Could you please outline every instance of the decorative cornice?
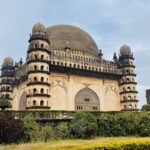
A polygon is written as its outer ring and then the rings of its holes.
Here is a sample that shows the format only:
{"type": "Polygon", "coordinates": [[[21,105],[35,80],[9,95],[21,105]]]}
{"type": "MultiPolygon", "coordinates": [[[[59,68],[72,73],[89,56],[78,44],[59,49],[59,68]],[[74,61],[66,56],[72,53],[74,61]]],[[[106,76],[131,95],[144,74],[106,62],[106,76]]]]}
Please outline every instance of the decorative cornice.
{"type": "Polygon", "coordinates": [[[77,68],[67,67],[54,65],[50,65],[50,72],[54,72],[61,73],[65,74],[78,75],[89,77],[93,77],[100,78],[104,79],[117,80],[121,79],[122,75],[120,74],[111,73],[107,72],[100,72],[92,70],[88,70],[77,68]]]}
{"type": "Polygon", "coordinates": [[[49,75],[51,73],[49,71],[39,70],[31,70],[33,71],[28,71],[28,76],[30,74],[41,73],[49,75]]]}
{"type": "Polygon", "coordinates": [[[118,69],[125,68],[126,67],[135,68],[135,65],[121,65],[123,66],[118,66],[118,69]]]}
{"type": "Polygon", "coordinates": [[[32,35],[29,40],[28,42],[30,42],[34,40],[41,40],[45,41],[50,44],[48,37],[49,36],[38,34],[34,35],[32,35]]]}
{"type": "Polygon", "coordinates": [[[136,102],[139,102],[139,100],[132,99],[130,100],[126,99],[128,100],[123,100],[119,102],[124,103],[136,102]]]}
{"type": "Polygon", "coordinates": [[[132,84],[136,85],[137,83],[138,82],[134,82],[130,81],[132,82],[127,82],[119,83],[119,85],[125,85],[132,84]]]}
{"type": "Polygon", "coordinates": [[[4,70],[9,70],[14,71],[15,69],[15,67],[13,66],[2,66],[1,70],[3,71],[4,70]]]}
{"type": "Polygon", "coordinates": [[[126,73],[122,75],[125,76],[132,76],[136,77],[137,75],[133,73],[126,73]]]}
{"type": "Polygon", "coordinates": [[[41,62],[39,63],[45,63],[49,64],[49,61],[47,60],[37,59],[33,59],[35,60],[30,60],[26,63],[28,64],[41,62]]]}
{"type": "Polygon", "coordinates": [[[6,75],[1,75],[0,78],[9,77],[14,77],[14,75],[8,75],[4,74],[6,75]]]}
{"type": "Polygon", "coordinates": [[[0,92],[13,92],[13,90],[1,89],[0,92]]]}
{"type": "Polygon", "coordinates": [[[38,85],[43,85],[50,86],[50,83],[44,82],[31,82],[27,84],[27,86],[38,85]]]}
{"type": "Polygon", "coordinates": [[[125,94],[132,93],[136,93],[137,95],[138,91],[122,91],[124,92],[120,92],[120,94],[125,94]]]}
{"type": "Polygon", "coordinates": [[[48,94],[30,94],[26,96],[27,98],[32,97],[48,97],[49,99],[50,95],[48,94]]]}
{"type": "Polygon", "coordinates": [[[47,49],[41,48],[31,48],[26,52],[28,53],[35,52],[39,51],[48,53],[49,55],[50,53],[51,52],[47,49]]]}
{"type": "Polygon", "coordinates": [[[139,109],[131,108],[126,108],[124,109],[120,110],[122,111],[139,111],[139,109]]]}
{"type": "Polygon", "coordinates": [[[12,82],[1,82],[0,85],[12,85],[12,82]]]}
{"type": "Polygon", "coordinates": [[[119,57],[119,61],[121,61],[125,59],[130,59],[134,60],[134,57],[131,55],[123,55],[119,57]]]}
{"type": "Polygon", "coordinates": [[[52,107],[46,106],[29,106],[31,107],[26,107],[26,109],[50,109],[52,107]]]}

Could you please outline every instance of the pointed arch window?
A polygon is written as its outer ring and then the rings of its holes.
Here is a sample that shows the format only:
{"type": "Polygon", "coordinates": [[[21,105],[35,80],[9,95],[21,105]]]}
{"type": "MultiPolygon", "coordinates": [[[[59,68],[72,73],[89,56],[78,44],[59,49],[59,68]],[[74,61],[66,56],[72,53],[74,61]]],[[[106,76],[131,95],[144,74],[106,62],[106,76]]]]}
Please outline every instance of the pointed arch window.
{"type": "Polygon", "coordinates": [[[37,90],[35,87],[33,90],[33,94],[36,94],[37,90]]]}
{"type": "Polygon", "coordinates": [[[42,87],[41,92],[41,94],[44,94],[44,89],[42,87]]]}
{"type": "Polygon", "coordinates": [[[42,99],[40,102],[40,106],[44,106],[44,101],[42,99]]]}
{"type": "Polygon", "coordinates": [[[44,82],[44,77],[41,77],[41,82],[44,82]]]}
{"type": "Polygon", "coordinates": [[[34,81],[37,82],[37,77],[34,77],[34,81]]]}
{"type": "Polygon", "coordinates": [[[41,48],[45,47],[43,46],[45,45],[41,44],[41,48]]]}
{"type": "Polygon", "coordinates": [[[44,59],[44,55],[41,55],[41,59],[43,60],[44,59]]]}
{"type": "Polygon", "coordinates": [[[36,100],[33,100],[33,106],[36,106],[36,100]]]}
{"type": "Polygon", "coordinates": [[[37,70],[37,66],[35,64],[34,69],[35,70],[37,70]]]}
{"type": "Polygon", "coordinates": [[[41,68],[42,72],[44,70],[44,66],[42,64],[41,68]]]}

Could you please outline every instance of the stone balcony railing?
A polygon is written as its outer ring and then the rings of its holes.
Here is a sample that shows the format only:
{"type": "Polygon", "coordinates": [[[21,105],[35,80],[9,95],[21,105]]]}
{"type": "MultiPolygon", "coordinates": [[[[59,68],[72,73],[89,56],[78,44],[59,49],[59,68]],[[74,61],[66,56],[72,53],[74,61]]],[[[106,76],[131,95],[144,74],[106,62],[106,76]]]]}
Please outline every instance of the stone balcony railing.
{"type": "Polygon", "coordinates": [[[73,68],[77,68],[79,69],[78,65],[82,66],[84,67],[80,69],[90,70],[94,70],[100,72],[106,72],[118,74],[122,74],[122,73],[118,68],[117,64],[116,64],[112,61],[108,61],[104,60],[100,61],[99,59],[99,61],[97,60],[93,61],[89,60],[79,59],[71,57],[71,58],[66,56],[66,57],[59,55],[52,55],[50,59],[52,65],[54,61],[55,62],[56,66],[58,62],[60,66],[62,62],[64,64],[61,66],[72,67],[67,64],[74,64],[77,66],[72,66],[73,68]],[[68,65],[63,65],[66,64],[68,65]],[[93,69],[88,69],[91,68],[93,69]]]}

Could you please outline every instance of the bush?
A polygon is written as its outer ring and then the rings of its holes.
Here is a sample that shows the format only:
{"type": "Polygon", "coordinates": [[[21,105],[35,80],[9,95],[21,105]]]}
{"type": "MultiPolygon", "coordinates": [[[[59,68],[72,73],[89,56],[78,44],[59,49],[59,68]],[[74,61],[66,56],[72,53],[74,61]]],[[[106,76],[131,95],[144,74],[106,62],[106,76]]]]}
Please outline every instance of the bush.
{"type": "Polygon", "coordinates": [[[16,118],[15,120],[13,115],[10,114],[12,113],[7,113],[3,112],[5,113],[0,113],[0,144],[2,144],[17,143],[22,141],[24,137],[24,129],[23,122],[17,119],[16,118]]]}
{"type": "Polygon", "coordinates": [[[103,115],[102,115],[98,122],[98,126],[99,128],[98,132],[100,136],[118,136],[118,132],[120,135],[121,129],[121,128],[119,124],[118,123],[118,118],[115,116],[117,115],[105,114],[103,115]]]}
{"type": "Polygon", "coordinates": [[[53,136],[54,138],[54,133],[52,127],[51,126],[47,124],[48,125],[43,126],[41,130],[41,136],[44,141],[47,142],[47,140],[52,138],[53,136]]]}
{"type": "Polygon", "coordinates": [[[0,108],[3,110],[5,110],[5,108],[11,108],[12,106],[10,102],[8,101],[10,100],[5,99],[1,99],[0,102],[0,108]]]}
{"type": "Polygon", "coordinates": [[[69,129],[67,123],[62,123],[64,122],[60,123],[57,127],[57,136],[63,139],[70,137],[69,136],[69,129]]]}
{"type": "Polygon", "coordinates": [[[150,136],[150,113],[146,112],[121,112],[123,113],[112,114],[114,115],[108,114],[104,114],[99,118],[98,125],[98,135],[103,136],[150,136]]]}
{"type": "Polygon", "coordinates": [[[81,112],[77,112],[79,113],[76,113],[75,117],[72,121],[70,127],[70,132],[73,137],[78,138],[90,138],[95,136],[97,132],[98,127],[97,125],[97,121],[95,117],[95,116],[90,113],[81,112]]]}
{"type": "Polygon", "coordinates": [[[144,111],[150,111],[150,104],[147,104],[143,105],[141,110],[144,111]]]}
{"type": "Polygon", "coordinates": [[[108,114],[103,114],[100,118],[98,122],[99,129],[98,132],[100,136],[124,136],[135,135],[137,134],[138,120],[138,115],[139,117],[138,113],[128,112],[121,112],[123,113],[113,114],[114,115],[108,114]]]}
{"type": "Polygon", "coordinates": [[[24,126],[26,130],[26,135],[29,141],[36,141],[39,137],[39,126],[37,122],[36,123],[36,118],[33,116],[29,114],[30,115],[27,115],[24,119],[24,126]]]}
{"type": "Polygon", "coordinates": [[[138,115],[139,119],[138,118],[139,123],[138,121],[138,128],[137,126],[138,131],[138,135],[141,136],[150,136],[150,113],[144,112],[142,113],[141,113],[138,115]]]}
{"type": "Polygon", "coordinates": [[[150,142],[145,141],[139,142],[140,141],[136,142],[132,141],[134,142],[115,143],[105,144],[100,145],[102,144],[91,146],[85,146],[81,148],[77,148],[80,150],[149,150],[150,148],[150,142]]]}
{"type": "Polygon", "coordinates": [[[13,112],[9,111],[1,111],[0,116],[0,143],[8,143],[19,142],[28,139],[28,141],[35,141],[39,138],[43,139],[45,142],[49,139],[52,139],[53,137],[60,138],[64,139],[69,137],[80,138],[89,138],[93,137],[98,133],[97,135],[102,136],[150,136],[150,112],[147,111],[143,112],[129,112],[107,113],[100,113],[96,115],[97,117],[97,121],[94,115],[90,113],[80,112],[76,113],[74,119],[70,122],[68,127],[66,123],[61,123],[55,128],[50,127],[52,126],[46,125],[45,126],[40,128],[40,127],[36,121],[36,118],[31,115],[28,115],[25,117],[23,122],[18,119],[14,119],[13,112]],[[55,129],[56,131],[53,130],[55,129]]]}

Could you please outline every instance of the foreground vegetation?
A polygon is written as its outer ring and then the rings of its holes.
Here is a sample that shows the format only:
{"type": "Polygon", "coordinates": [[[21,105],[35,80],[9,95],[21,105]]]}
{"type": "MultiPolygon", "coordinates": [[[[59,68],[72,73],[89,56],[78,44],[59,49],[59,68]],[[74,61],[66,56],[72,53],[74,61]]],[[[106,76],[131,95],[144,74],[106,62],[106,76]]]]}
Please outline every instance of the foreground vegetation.
{"type": "Polygon", "coordinates": [[[42,142],[34,143],[18,144],[20,145],[15,144],[3,146],[1,144],[0,149],[7,150],[53,150],[58,149],[62,150],[75,149],[79,150],[94,149],[99,149],[112,150],[110,149],[116,150],[120,150],[118,149],[125,150],[149,150],[150,148],[150,140],[149,138],[133,137],[113,137],[111,138],[105,137],[101,138],[99,138],[84,140],[79,139],[65,140],[51,140],[46,143],[42,142]]]}
{"type": "Polygon", "coordinates": [[[98,116],[93,113],[85,112],[76,112],[73,118],[68,122],[63,122],[64,120],[59,123],[54,122],[54,124],[50,123],[44,123],[38,122],[38,120],[32,113],[23,118],[23,120],[17,119],[11,114],[3,112],[4,113],[0,113],[0,142],[2,149],[9,149],[13,150],[14,149],[26,150],[30,149],[35,150],[41,149],[39,150],[60,149],[65,149],[69,148],[76,149],[93,149],[114,149],[119,150],[117,149],[124,150],[150,150],[150,138],[141,138],[144,137],[150,137],[150,112],[144,112],[129,112],[107,113],[103,113],[98,116]],[[14,142],[19,144],[20,145],[13,145],[14,142]],[[25,142],[27,144],[20,144],[25,142]],[[112,138],[106,138],[108,137],[114,137],[112,138]],[[7,145],[5,144],[12,144],[12,145],[7,145]],[[6,145],[3,147],[2,145],[6,145]]]}

